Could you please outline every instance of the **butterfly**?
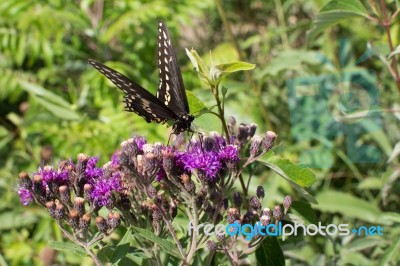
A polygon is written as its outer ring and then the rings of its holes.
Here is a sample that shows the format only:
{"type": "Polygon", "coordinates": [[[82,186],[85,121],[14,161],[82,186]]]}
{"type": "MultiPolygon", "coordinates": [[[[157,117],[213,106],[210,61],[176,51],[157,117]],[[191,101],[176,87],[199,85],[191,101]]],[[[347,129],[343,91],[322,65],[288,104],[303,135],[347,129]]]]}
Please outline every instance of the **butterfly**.
{"type": "Polygon", "coordinates": [[[186,95],[181,73],[173,47],[168,28],[161,20],[158,24],[157,54],[159,73],[159,85],[157,93],[157,97],[152,94],[141,86],[120,73],[90,58],[88,62],[111,81],[120,89],[125,93],[124,99],[125,111],[134,112],[145,119],[148,123],[152,122],[164,124],[167,121],[173,121],[172,128],[174,135],[184,131],[191,131],[191,124],[195,117],[190,114],[188,102],[186,95]]]}

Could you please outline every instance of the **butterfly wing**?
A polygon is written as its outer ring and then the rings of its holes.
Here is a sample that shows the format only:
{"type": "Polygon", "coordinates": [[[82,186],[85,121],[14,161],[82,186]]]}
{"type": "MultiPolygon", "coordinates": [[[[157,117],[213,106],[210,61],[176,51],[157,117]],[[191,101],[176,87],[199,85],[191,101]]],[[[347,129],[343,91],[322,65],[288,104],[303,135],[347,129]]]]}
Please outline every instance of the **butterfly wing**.
{"type": "Polygon", "coordinates": [[[189,107],[186,95],[181,73],[177,60],[175,52],[173,48],[168,28],[166,26],[161,20],[158,25],[158,62],[160,85],[157,94],[157,98],[167,106],[175,113],[178,115],[184,115],[189,114],[189,107]]]}
{"type": "Polygon", "coordinates": [[[169,120],[177,120],[178,118],[176,114],[174,113],[165,105],[153,95],[136,83],[132,81],[120,73],[94,60],[89,59],[88,62],[100,72],[104,75],[110,80],[120,89],[125,93],[124,99],[125,107],[126,111],[133,112],[143,117],[149,124],[150,122],[163,123],[169,120]]]}

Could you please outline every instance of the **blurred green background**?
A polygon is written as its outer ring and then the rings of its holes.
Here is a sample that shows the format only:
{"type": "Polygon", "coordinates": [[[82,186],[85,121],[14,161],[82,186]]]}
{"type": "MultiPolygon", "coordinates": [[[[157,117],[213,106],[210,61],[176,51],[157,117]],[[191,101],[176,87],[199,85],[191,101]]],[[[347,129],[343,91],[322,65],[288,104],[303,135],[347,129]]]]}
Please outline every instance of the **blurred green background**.
{"type": "MultiPolygon", "coordinates": [[[[75,158],[79,152],[99,156],[102,163],[106,162],[122,141],[134,134],[146,135],[150,141],[167,141],[169,132],[164,125],[148,124],[140,117],[123,111],[122,93],[86,62],[88,58],[96,59],[123,73],[155,94],[158,85],[156,53],[157,19],[162,18],[170,29],[186,87],[209,106],[214,105],[211,93],[199,79],[183,48],[193,48],[209,62],[210,50],[215,64],[240,60],[258,64],[253,72],[236,74],[223,83],[228,89],[225,115],[234,115],[238,122],[258,123],[258,134],[263,135],[266,130],[273,130],[279,135],[277,153],[295,162],[310,163],[318,181],[308,190],[321,204],[313,205],[314,213],[297,196],[288,183],[268,171],[260,171],[252,181],[252,188],[264,184],[267,194],[266,204],[280,203],[284,195],[291,194],[300,205],[294,211],[310,212],[305,222],[346,223],[355,226],[381,224],[384,228],[384,236],[350,236],[343,238],[308,237],[298,236],[281,243],[288,265],[345,265],[394,265],[399,262],[400,237],[400,165],[394,149],[400,138],[400,118],[399,91],[385,63],[389,50],[384,30],[378,24],[359,18],[348,20],[326,30],[312,39],[307,39],[307,32],[311,29],[321,7],[329,1],[317,0],[243,0],[123,1],[82,0],[78,1],[1,0],[0,5],[0,265],[48,265],[52,263],[78,265],[91,263],[71,253],[55,252],[45,247],[48,240],[62,240],[62,234],[43,209],[36,206],[22,207],[16,194],[18,173],[23,170],[33,172],[42,164],[55,164],[63,158],[75,158]],[[323,115],[326,108],[315,99],[301,102],[301,109],[310,116],[297,118],[290,104],[294,99],[289,96],[290,81],[299,78],[319,78],[328,89],[337,83],[329,77],[352,72],[363,73],[362,78],[372,83],[376,92],[375,113],[377,119],[361,125],[367,132],[354,140],[354,147],[371,144],[380,157],[371,163],[357,163],[349,157],[345,133],[327,136],[338,128],[329,129],[317,137],[312,137],[314,126],[325,125],[328,118],[323,115]],[[374,70],[374,76],[368,74],[367,70],[374,70]]],[[[195,120],[195,124],[207,131],[220,129],[214,117],[207,114],[195,120]]],[[[400,25],[397,18],[390,28],[394,44],[399,42],[400,25]]],[[[378,1],[369,0],[363,3],[372,14],[378,1]]],[[[388,12],[396,11],[396,1],[387,1],[388,12]]],[[[304,94],[310,93],[312,86],[301,86],[304,94]]]]}

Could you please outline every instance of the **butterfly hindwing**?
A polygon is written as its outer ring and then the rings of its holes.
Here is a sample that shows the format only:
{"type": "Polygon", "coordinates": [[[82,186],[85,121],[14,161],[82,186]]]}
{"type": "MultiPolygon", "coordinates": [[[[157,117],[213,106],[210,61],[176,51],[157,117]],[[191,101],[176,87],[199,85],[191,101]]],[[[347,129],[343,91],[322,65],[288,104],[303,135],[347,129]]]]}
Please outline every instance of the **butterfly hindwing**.
{"type": "Polygon", "coordinates": [[[158,27],[158,52],[157,50],[159,74],[160,82],[157,94],[157,98],[172,110],[176,115],[184,115],[189,113],[189,107],[186,95],[181,73],[173,47],[168,29],[164,23],[160,21],[158,27]]]}
{"type": "Polygon", "coordinates": [[[132,81],[120,73],[94,60],[89,59],[89,63],[93,66],[110,80],[120,89],[125,93],[124,99],[125,107],[126,111],[134,112],[139,115],[143,117],[148,122],[152,122],[163,123],[167,120],[176,120],[178,119],[177,115],[173,112],[163,103],[153,95],[136,83],[132,81]]]}

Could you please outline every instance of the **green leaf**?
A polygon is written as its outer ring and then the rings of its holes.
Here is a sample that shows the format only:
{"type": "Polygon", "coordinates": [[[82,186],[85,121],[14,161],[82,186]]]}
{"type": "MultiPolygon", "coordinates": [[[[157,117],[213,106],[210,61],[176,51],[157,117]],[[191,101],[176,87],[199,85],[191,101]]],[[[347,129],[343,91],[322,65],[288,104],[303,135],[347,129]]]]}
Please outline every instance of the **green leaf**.
{"type": "Polygon", "coordinates": [[[194,114],[198,113],[206,109],[206,106],[204,104],[193,92],[189,91],[186,90],[186,94],[188,101],[191,113],[194,114]]]}
{"type": "Polygon", "coordinates": [[[72,251],[76,253],[77,255],[81,256],[85,256],[87,255],[85,249],[78,245],[74,243],[57,241],[49,241],[48,244],[48,246],[56,250],[65,251],[72,251]]]}
{"type": "Polygon", "coordinates": [[[116,248],[116,249],[111,258],[111,263],[116,264],[117,264],[126,256],[129,251],[130,247],[130,241],[132,238],[131,229],[129,228],[122,239],[121,239],[116,248]]]}
{"type": "Polygon", "coordinates": [[[313,39],[318,34],[323,31],[327,28],[342,21],[346,19],[358,17],[368,17],[368,12],[359,0],[334,0],[327,3],[320,11],[315,21],[311,30],[308,35],[309,40],[313,39]]]}
{"type": "Polygon", "coordinates": [[[296,213],[302,217],[307,220],[308,224],[309,223],[317,224],[318,222],[316,215],[315,210],[313,210],[311,206],[308,202],[300,201],[293,201],[292,204],[291,209],[296,211],[296,213]]]}
{"type": "Polygon", "coordinates": [[[273,237],[269,236],[264,239],[262,243],[257,249],[255,253],[257,262],[257,265],[268,266],[276,266],[285,265],[285,260],[283,252],[278,241],[276,237],[273,237]]]}
{"type": "Polygon", "coordinates": [[[319,203],[313,207],[324,212],[333,213],[337,212],[343,215],[348,218],[354,218],[372,223],[386,224],[390,221],[384,221],[379,217],[382,215],[380,209],[370,202],[369,202],[346,193],[330,190],[324,190],[323,192],[319,193],[316,197],[319,203]]]}
{"type": "Polygon", "coordinates": [[[36,101],[40,104],[45,108],[56,116],[63,119],[70,120],[79,120],[80,118],[79,114],[78,114],[70,109],[62,107],[50,102],[38,97],[34,97],[36,101]]]}
{"type": "Polygon", "coordinates": [[[269,151],[265,157],[259,159],[258,161],[270,168],[281,176],[289,182],[302,196],[310,202],[317,203],[317,201],[302,187],[307,187],[314,183],[316,179],[315,175],[311,171],[311,170],[301,165],[295,164],[286,159],[283,159],[279,157],[274,155],[272,151],[269,151]]]}
{"type": "Polygon", "coordinates": [[[34,84],[24,81],[19,81],[19,83],[24,90],[33,95],[44,98],[66,108],[70,108],[70,104],[61,97],[54,93],[36,84],[34,84]]]}
{"type": "Polygon", "coordinates": [[[239,61],[236,62],[234,62],[212,66],[210,70],[210,78],[214,84],[218,83],[224,78],[230,74],[236,72],[241,71],[245,71],[254,69],[256,65],[250,63],[239,61]]]}
{"type": "Polygon", "coordinates": [[[396,236],[398,237],[393,237],[393,241],[389,247],[385,250],[385,252],[381,258],[379,265],[395,265],[399,262],[400,238],[400,237],[396,236]]]}
{"type": "Polygon", "coordinates": [[[41,105],[56,116],[63,119],[70,120],[79,120],[80,118],[79,114],[72,110],[71,105],[61,97],[42,87],[38,85],[26,82],[27,81],[20,81],[19,83],[24,90],[31,94],[34,99],[41,105]]]}
{"type": "Polygon", "coordinates": [[[186,50],[186,53],[193,65],[196,70],[197,71],[200,78],[202,80],[207,83],[209,83],[209,71],[207,67],[205,65],[203,61],[196,51],[192,49],[189,51],[188,49],[184,49],[186,50]]]}
{"type": "Polygon", "coordinates": [[[295,164],[288,160],[275,155],[273,151],[269,151],[268,153],[258,160],[260,162],[266,165],[286,179],[291,181],[302,187],[307,187],[311,185],[316,181],[316,176],[311,172],[312,171],[303,165],[295,164]]]}
{"type": "Polygon", "coordinates": [[[392,151],[388,160],[387,163],[390,163],[392,160],[400,155],[400,142],[397,142],[394,148],[393,147],[393,151],[392,151]]]}
{"type": "Polygon", "coordinates": [[[132,227],[136,232],[138,234],[144,238],[153,242],[159,245],[163,250],[171,255],[180,259],[182,259],[182,257],[178,249],[173,242],[170,241],[166,239],[160,238],[161,237],[155,235],[152,231],[145,229],[137,227],[132,227]]]}
{"type": "Polygon", "coordinates": [[[395,49],[395,50],[391,52],[388,56],[388,59],[390,59],[394,56],[398,54],[400,54],[400,45],[398,45],[395,49]]]}

